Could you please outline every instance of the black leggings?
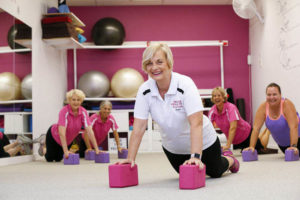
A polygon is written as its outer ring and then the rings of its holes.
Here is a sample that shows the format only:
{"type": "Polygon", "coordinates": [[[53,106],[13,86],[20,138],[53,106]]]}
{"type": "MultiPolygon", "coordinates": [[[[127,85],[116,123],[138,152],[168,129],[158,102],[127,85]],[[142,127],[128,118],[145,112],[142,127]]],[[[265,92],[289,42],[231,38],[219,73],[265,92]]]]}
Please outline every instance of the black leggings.
{"type": "MultiPolygon", "coordinates": [[[[52,161],[60,162],[63,158],[64,153],[62,147],[56,142],[52,136],[51,129],[52,125],[48,130],[46,136],[46,146],[47,150],[45,156],[47,162],[54,162],[52,161]]],[[[71,146],[71,143],[68,147],[68,150],[71,146]]]]}
{"type": "MultiPolygon", "coordinates": [[[[250,146],[250,142],[252,131],[252,127],[249,135],[243,142],[239,144],[235,144],[234,147],[235,149],[239,149],[244,150],[242,149],[246,148],[250,146]]],[[[258,138],[255,148],[257,150],[263,149],[264,148],[259,138],[258,138]]]]}
{"type": "MultiPolygon", "coordinates": [[[[213,178],[217,178],[221,177],[223,173],[227,170],[229,166],[229,162],[228,161],[225,157],[221,156],[221,148],[219,139],[217,138],[213,145],[204,150],[203,149],[201,161],[206,165],[206,174],[211,177],[213,178]]],[[[169,161],[175,170],[179,173],[179,168],[185,161],[190,159],[190,154],[175,154],[170,152],[163,147],[163,149],[169,161]]]]}

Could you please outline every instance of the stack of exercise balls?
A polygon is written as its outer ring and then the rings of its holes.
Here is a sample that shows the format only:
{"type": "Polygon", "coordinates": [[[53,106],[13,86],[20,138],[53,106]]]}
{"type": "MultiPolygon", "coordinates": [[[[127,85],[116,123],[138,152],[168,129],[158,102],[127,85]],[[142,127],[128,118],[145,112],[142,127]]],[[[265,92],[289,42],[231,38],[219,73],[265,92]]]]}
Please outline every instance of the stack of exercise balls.
{"type": "Polygon", "coordinates": [[[0,73],[0,101],[16,100],[20,98],[21,96],[21,82],[19,78],[13,73],[9,72],[2,72],[4,73],[0,73]]]}
{"type": "Polygon", "coordinates": [[[137,70],[130,68],[124,68],[119,70],[115,73],[110,82],[107,76],[103,73],[99,71],[95,71],[95,70],[84,73],[80,78],[78,84],[78,89],[82,90],[86,95],[88,97],[94,98],[97,97],[104,97],[108,95],[110,89],[115,97],[126,98],[134,98],[137,93],[139,88],[144,81],[143,77],[137,70]]]}

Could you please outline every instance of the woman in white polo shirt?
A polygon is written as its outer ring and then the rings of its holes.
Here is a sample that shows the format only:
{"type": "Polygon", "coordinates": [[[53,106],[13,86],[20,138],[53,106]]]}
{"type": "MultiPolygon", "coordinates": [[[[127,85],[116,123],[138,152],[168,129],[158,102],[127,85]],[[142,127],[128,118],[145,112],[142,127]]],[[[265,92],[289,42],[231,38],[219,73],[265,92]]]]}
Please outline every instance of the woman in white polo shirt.
{"type": "Polygon", "coordinates": [[[197,88],[191,78],[171,71],[173,68],[173,56],[171,50],[166,44],[158,43],[154,43],[147,47],[143,54],[142,68],[149,76],[149,80],[143,83],[138,92],[136,99],[134,111],[134,123],[129,145],[128,159],[118,163],[130,163],[134,165],[135,160],[138,149],[147,125],[148,114],[151,114],[153,120],[157,122],[161,129],[162,144],[164,152],[175,170],[179,173],[179,166],[183,164],[194,164],[203,169],[203,162],[206,166],[206,174],[212,177],[220,177],[225,171],[229,170],[234,173],[238,172],[239,168],[239,163],[232,154],[221,156],[221,146],[212,124],[207,117],[203,115],[203,106],[197,88]]]}

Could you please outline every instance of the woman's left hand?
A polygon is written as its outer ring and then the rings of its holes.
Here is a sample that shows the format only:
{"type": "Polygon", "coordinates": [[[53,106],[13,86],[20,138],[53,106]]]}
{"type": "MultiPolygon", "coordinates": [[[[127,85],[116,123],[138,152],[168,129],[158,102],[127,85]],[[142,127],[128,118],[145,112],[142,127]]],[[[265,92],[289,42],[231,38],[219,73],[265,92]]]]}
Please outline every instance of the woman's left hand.
{"type": "Polygon", "coordinates": [[[227,146],[223,146],[221,147],[223,151],[228,150],[230,150],[230,144],[229,146],[225,145],[227,146]]]}
{"type": "Polygon", "coordinates": [[[299,154],[299,151],[297,147],[289,147],[286,149],[290,150],[294,150],[294,153],[295,155],[299,154]]]}
{"type": "Polygon", "coordinates": [[[200,159],[196,158],[190,158],[190,159],[185,161],[183,164],[184,165],[190,165],[195,164],[193,165],[199,166],[199,169],[203,169],[204,167],[204,165],[200,159]]]}

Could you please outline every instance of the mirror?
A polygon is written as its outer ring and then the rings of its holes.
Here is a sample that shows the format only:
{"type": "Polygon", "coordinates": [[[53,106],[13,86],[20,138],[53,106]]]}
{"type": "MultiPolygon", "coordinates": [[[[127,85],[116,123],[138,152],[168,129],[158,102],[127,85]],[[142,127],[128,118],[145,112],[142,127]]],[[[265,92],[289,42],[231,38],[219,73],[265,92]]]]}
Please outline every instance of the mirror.
{"type": "Polygon", "coordinates": [[[32,154],[32,144],[29,143],[32,138],[32,110],[31,99],[32,95],[31,62],[31,50],[14,41],[20,41],[20,43],[29,44],[31,45],[31,28],[19,20],[2,10],[0,10],[0,28],[1,32],[0,39],[0,157],[12,157],[32,154]]]}

